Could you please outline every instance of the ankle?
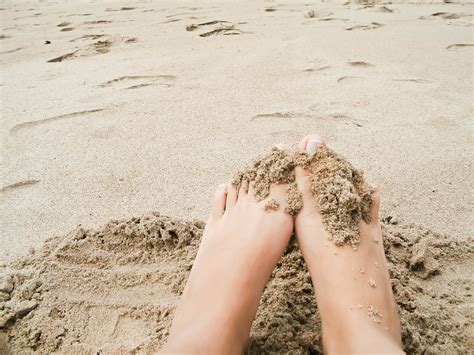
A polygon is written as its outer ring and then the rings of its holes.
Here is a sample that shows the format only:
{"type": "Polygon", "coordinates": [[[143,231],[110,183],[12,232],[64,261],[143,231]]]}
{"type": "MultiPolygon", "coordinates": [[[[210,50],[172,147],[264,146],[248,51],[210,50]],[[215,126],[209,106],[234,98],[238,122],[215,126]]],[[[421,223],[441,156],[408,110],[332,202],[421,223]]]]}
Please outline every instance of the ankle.
{"type": "Polygon", "coordinates": [[[402,354],[403,350],[398,342],[386,328],[380,324],[375,323],[369,319],[365,319],[365,315],[345,313],[337,315],[337,312],[332,315],[330,320],[323,323],[323,344],[325,353],[379,353],[402,354]]]}
{"type": "Polygon", "coordinates": [[[177,329],[173,329],[164,348],[160,351],[164,353],[191,353],[228,354],[241,354],[246,346],[248,335],[242,333],[235,329],[232,324],[215,319],[211,317],[201,316],[193,322],[182,325],[177,329]]]}

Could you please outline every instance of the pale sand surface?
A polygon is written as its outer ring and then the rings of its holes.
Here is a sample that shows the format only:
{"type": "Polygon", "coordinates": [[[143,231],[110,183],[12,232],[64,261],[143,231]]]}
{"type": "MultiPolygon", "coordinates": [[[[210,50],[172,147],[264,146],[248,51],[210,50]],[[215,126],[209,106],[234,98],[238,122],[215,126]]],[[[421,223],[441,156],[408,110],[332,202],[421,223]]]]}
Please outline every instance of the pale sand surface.
{"type": "Polygon", "coordinates": [[[204,219],[208,211],[210,194],[216,185],[229,179],[240,166],[275,143],[295,144],[306,133],[318,133],[326,137],[333,147],[366,171],[366,175],[383,190],[383,212],[462,239],[472,234],[472,182],[473,4],[389,4],[392,13],[379,12],[380,4],[373,7],[323,3],[307,5],[303,2],[142,2],[138,3],[69,1],[65,3],[2,1],[0,46],[2,114],[1,135],[0,260],[10,260],[52,236],[63,234],[79,224],[94,228],[113,218],[129,217],[153,210],[172,216],[204,219]],[[188,32],[185,26],[215,20],[227,20],[243,33],[236,35],[198,36],[219,26],[210,24],[188,32]],[[77,50],[74,56],[59,63],[46,61],[77,50]],[[374,22],[385,25],[374,29],[349,28],[374,22]],[[429,15],[443,11],[460,15],[449,18],[429,15]],[[79,37],[93,34],[104,35],[96,39],[79,37]],[[365,66],[347,64],[361,61],[372,64],[365,66]],[[316,18],[304,16],[314,9],[316,18]],[[113,11],[126,6],[134,9],[113,11]],[[56,27],[64,21],[71,25],[56,27]],[[264,11],[271,6],[277,11],[264,11]],[[106,45],[94,43],[107,40],[106,45]]]}

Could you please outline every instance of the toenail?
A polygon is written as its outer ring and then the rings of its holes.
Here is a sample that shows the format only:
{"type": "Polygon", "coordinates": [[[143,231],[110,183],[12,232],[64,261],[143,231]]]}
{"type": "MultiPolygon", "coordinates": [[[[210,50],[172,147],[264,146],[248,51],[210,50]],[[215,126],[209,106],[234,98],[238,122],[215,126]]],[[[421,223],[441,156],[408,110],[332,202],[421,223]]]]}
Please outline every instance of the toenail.
{"type": "Polygon", "coordinates": [[[218,188],[220,191],[225,191],[227,187],[227,183],[223,183],[219,185],[218,188]]]}
{"type": "Polygon", "coordinates": [[[316,151],[319,145],[323,144],[322,142],[316,139],[309,139],[306,146],[306,152],[309,154],[314,154],[316,151]]]}

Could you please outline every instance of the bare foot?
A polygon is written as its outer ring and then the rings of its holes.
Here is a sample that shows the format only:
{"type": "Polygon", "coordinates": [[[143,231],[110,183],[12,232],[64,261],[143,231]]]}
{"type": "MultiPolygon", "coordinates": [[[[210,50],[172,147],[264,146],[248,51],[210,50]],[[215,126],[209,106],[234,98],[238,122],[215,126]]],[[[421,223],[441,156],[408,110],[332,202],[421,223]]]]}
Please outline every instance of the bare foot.
{"type": "Polygon", "coordinates": [[[228,183],[219,187],[214,196],[211,211],[195,261],[175,314],[168,341],[162,352],[189,353],[210,353],[221,354],[242,353],[248,340],[251,326],[264,288],[289,241],[293,228],[293,218],[284,212],[286,198],[284,185],[272,185],[270,196],[266,200],[258,202],[254,199],[252,186],[241,186],[238,192],[228,183]],[[265,211],[266,202],[271,199],[276,199],[280,205],[278,210],[265,211]]]}
{"type": "MultiPolygon", "coordinates": [[[[315,205],[315,201],[311,191],[308,178],[309,172],[300,167],[295,170],[298,186],[303,195],[304,206],[295,220],[295,230],[298,243],[309,269],[314,284],[318,308],[321,315],[324,347],[326,353],[402,353],[401,346],[400,324],[397,309],[392,292],[382,241],[382,233],[378,218],[380,199],[378,191],[374,193],[370,224],[360,221],[361,244],[356,252],[350,246],[338,247],[329,239],[330,235],[324,227],[322,217],[315,205]]],[[[298,148],[311,154],[324,142],[317,134],[303,138],[298,148]]]]}

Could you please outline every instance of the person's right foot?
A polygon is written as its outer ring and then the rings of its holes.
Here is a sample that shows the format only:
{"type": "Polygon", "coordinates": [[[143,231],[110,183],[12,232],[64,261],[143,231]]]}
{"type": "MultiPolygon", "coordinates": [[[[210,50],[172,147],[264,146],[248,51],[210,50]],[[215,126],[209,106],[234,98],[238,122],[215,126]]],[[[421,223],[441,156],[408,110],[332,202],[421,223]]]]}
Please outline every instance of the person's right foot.
{"type": "MultiPolygon", "coordinates": [[[[361,242],[356,252],[349,246],[338,247],[329,239],[330,235],[325,228],[322,217],[315,204],[308,178],[310,172],[298,166],[296,175],[298,186],[303,195],[303,208],[295,220],[295,231],[298,243],[309,269],[315,289],[317,303],[322,322],[323,344],[326,353],[365,353],[369,352],[384,353],[402,353],[401,346],[400,324],[398,314],[391,287],[382,241],[382,233],[378,218],[380,199],[378,191],[374,193],[370,224],[360,221],[360,234],[361,242]]],[[[298,147],[311,155],[324,141],[317,135],[304,137],[298,147]]]]}

